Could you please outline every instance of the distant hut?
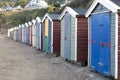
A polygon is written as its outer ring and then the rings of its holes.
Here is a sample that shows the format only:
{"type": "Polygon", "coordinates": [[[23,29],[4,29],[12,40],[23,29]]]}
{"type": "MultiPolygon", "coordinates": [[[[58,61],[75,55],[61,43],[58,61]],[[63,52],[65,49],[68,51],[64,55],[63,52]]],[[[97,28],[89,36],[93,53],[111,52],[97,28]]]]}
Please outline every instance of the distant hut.
{"type": "Polygon", "coordinates": [[[55,55],[59,55],[60,53],[60,25],[59,14],[52,14],[46,13],[42,21],[44,26],[43,27],[43,50],[47,53],[54,53],[55,55]]]}

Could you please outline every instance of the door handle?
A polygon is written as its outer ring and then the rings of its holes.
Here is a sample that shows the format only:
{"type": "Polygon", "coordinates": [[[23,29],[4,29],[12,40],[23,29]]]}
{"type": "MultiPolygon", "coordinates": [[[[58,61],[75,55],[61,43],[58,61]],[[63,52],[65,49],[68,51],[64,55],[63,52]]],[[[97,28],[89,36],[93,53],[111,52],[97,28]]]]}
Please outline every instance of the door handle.
{"type": "Polygon", "coordinates": [[[66,36],[65,39],[66,40],[67,40],[66,36]]]}
{"type": "Polygon", "coordinates": [[[99,24],[99,27],[102,27],[103,25],[104,24],[99,24]]]}
{"type": "Polygon", "coordinates": [[[99,42],[100,46],[103,47],[106,45],[102,42],[99,42]]]}

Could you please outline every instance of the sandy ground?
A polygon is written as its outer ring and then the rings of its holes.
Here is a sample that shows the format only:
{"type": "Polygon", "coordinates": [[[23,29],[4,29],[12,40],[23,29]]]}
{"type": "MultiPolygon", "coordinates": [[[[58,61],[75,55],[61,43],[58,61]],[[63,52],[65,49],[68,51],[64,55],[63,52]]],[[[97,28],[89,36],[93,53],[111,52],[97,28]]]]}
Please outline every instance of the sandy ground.
{"type": "Polygon", "coordinates": [[[105,77],[104,76],[94,72],[90,72],[90,69],[86,67],[81,67],[79,66],[66,61],[63,58],[59,57],[53,57],[49,55],[46,55],[44,52],[38,51],[31,47],[27,45],[23,44],[20,43],[12,40],[8,38],[4,35],[0,34],[0,80],[110,80],[105,77]]]}

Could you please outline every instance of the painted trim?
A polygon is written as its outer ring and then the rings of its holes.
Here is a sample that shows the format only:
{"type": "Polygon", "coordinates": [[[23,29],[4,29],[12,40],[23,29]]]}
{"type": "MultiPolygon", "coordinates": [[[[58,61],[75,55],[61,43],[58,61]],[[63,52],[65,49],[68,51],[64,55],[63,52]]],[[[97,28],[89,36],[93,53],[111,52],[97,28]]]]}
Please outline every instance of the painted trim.
{"type": "Polygon", "coordinates": [[[66,13],[67,11],[72,17],[76,18],[76,15],[79,15],[76,11],[69,7],[66,7],[61,14],[59,18],[60,21],[64,16],[66,13]]]}
{"type": "Polygon", "coordinates": [[[51,31],[51,53],[53,53],[53,26],[54,22],[52,20],[51,31]]]}
{"type": "Polygon", "coordinates": [[[32,20],[33,26],[34,26],[36,22],[36,20],[34,19],[32,20]]]}
{"type": "Polygon", "coordinates": [[[93,13],[90,14],[92,15],[97,14],[106,13],[110,12],[110,10],[108,11],[104,11],[93,13]]]}
{"type": "Polygon", "coordinates": [[[116,25],[115,30],[116,30],[115,33],[116,34],[115,37],[115,79],[119,78],[118,77],[118,14],[114,15],[116,16],[116,20],[115,27],[116,25]]]}
{"type": "Polygon", "coordinates": [[[24,25],[24,24],[21,25],[23,29],[24,25]]]}
{"type": "Polygon", "coordinates": [[[42,45],[41,43],[42,39],[41,38],[42,34],[41,33],[42,30],[41,29],[42,26],[41,26],[43,24],[39,23],[40,25],[39,27],[40,31],[40,50],[42,45]]]}
{"type": "Polygon", "coordinates": [[[25,23],[25,26],[28,27],[28,25],[29,24],[25,23]]]}
{"type": "Polygon", "coordinates": [[[28,24],[29,25],[31,26],[32,24],[33,23],[29,21],[28,24]]]}
{"type": "Polygon", "coordinates": [[[52,23],[52,20],[50,16],[49,16],[47,12],[42,20],[43,23],[47,17],[52,23]]]}
{"type": "Polygon", "coordinates": [[[75,61],[77,61],[77,34],[78,26],[77,21],[78,23],[78,18],[75,18],[75,61]]]}
{"type": "Polygon", "coordinates": [[[36,17],[36,20],[38,23],[42,22],[40,18],[41,17],[36,17]]]}
{"type": "Polygon", "coordinates": [[[8,37],[10,37],[10,33],[13,31],[13,28],[9,28],[11,29],[8,29],[8,37]]]}
{"type": "Polygon", "coordinates": [[[90,55],[91,57],[90,52],[91,54],[90,49],[90,35],[91,35],[90,31],[90,17],[88,17],[88,67],[90,67],[90,62],[91,64],[90,59],[90,55]],[[90,33],[90,34],[89,34],[89,33],[90,33]]]}
{"type": "Polygon", "coordinates": [[[98,4],[101,4],[107,8],[111,11],[115,13],[116,13],[119,8],[120,10],[120,7],[118,6],[114,3],[109,0],[94,0],[94,1],[91,6],[86,13],[85,16],[88,17],[92,12],[98,4]]]}
{"type": "Polygon", "coordinates": [[[10,29],[8,29],[8,35],[6,36],[10,37],[10,29]]]}
{"type": "Polygon", "coordinates": [[[19,25],[19,28],[21,28],[21,25],[19,25]]]}

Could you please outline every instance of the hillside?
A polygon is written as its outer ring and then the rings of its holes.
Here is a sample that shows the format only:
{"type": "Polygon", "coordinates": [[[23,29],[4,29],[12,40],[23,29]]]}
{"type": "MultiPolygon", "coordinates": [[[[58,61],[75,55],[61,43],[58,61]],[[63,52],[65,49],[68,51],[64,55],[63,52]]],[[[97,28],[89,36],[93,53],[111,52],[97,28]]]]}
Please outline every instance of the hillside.
{"type": "MultiPolygon", "coordinates": [[[[0,7],[13,4],[12,6],[16,6],[21,5],[22,7],[26,6],[21,4],[23,4],[25,3],[25,4],[29,2],[31,0],[0,0],[0,7]]],[[[65,0],[45,0],[49,5],[53,4],[57,1],[59,1],[61,3],[65,2],[65,0]]]]}
{"type": "MultiPolygon", "coordinates": [[[[49,11],[49,7],[48,9],[42,9],[36,10],[26,11],[12,12],[8,11],[10,12],[4,12],[0,13],[0,31],[5,31],[2,29],[6,29],[17,26],[20,24],[30,21],[36,17],[38,16],[43,17],[45,13],[49,11]]],[[[89,7],[91,3],[93,0],[74,0],[74,1],[67,5],[68,6],[72,7],[73,8],[82,8],[80,7],[84,8],[89,7]]],[[[65,7],[61,8],[58,7],[54,9],[52,13],[61,13],[64,8],[65,7]]],[[[51,1],[53,0],[49,0],[51,1]]]]}

